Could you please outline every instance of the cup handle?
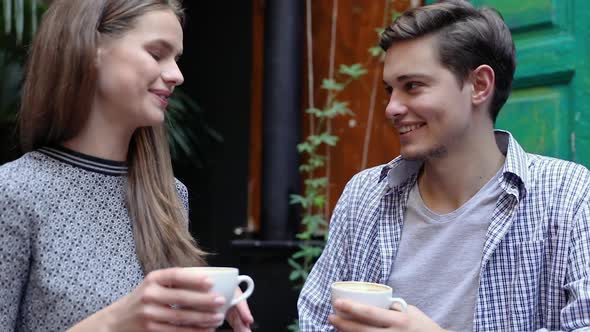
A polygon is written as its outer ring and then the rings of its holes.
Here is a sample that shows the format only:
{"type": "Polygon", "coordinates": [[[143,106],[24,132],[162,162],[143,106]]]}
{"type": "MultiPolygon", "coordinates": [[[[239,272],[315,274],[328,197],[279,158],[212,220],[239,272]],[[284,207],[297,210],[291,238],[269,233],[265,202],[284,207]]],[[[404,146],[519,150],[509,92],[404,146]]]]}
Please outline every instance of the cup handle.
{"type": "Polygon", "coordinates": [[[248,298],[252,293],[254,289],[254,282],[251,277],[250,277],[246,275],[242,275],[238,276],[238,285],[243,282],[247,282],[247,287],[246,289],[242,295],[236,298],[231,301],[230,306],[233,306],[242,301],[248,298]]]}
{"type": "Polygon", "coordinates": [[[407,304],[405,300],[401,298],[397,298],[393,297],[394,298],[390,298],[390,308],[392,309],[393,305],[397,303],[397,304],[401,305],[402,309],[401,312],[405,312],[407,309],[407,304]]]}

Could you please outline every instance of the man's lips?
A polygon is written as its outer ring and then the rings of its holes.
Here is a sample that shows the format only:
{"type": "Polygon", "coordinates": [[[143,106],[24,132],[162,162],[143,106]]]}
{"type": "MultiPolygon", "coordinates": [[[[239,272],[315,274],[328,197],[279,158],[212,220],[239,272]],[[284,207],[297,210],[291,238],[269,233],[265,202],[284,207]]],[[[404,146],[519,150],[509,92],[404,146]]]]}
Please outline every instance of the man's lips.
{"type": "Polygon", "coordinates": [[[426,125],[424,124],[426,123],[417,123],[413,124],[408,124],[400,125],[396,126],[399,133],[402,135],[409,133],[426,125]]]}

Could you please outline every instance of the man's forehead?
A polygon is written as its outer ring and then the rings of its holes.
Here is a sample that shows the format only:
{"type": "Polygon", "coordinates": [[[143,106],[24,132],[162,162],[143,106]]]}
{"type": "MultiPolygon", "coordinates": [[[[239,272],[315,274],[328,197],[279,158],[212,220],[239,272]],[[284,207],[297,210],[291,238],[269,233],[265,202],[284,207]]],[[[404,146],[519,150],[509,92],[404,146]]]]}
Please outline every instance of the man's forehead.
{"type": "Polygon", "coordinates": [[[441,66],[439,59],[435,50],[436,41],[431,37],[423,37],[412,40],[395,42],[386,52],[384,64],[384,78],[393,79],[397,79],[397,77],[410,75],[419,76],[430,76],[433,69],[441,66]]]}

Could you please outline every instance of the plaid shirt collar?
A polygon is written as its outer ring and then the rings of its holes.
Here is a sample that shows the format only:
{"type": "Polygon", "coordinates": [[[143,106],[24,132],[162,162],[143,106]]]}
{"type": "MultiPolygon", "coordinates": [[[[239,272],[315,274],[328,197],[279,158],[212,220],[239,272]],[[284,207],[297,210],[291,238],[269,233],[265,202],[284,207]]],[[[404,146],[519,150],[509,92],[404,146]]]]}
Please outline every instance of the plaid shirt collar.
{"type": "MultiPolygon", "coordinates": [[[[529,174],[528,169],[530,165],[530,161],[527,154],[509,132],[501,130],[495,130],[495,134],[496,142],[500,150],[506,157],[502,172],[501,182],[501,186],[504,191],[515,196],[520,200],[524,198],[529,187],[529,174]]],[[[423,164],[423,161],[413,161],[404,159],[399,156],[382,167],[378,183],[380,183],[387,178],[387,184],[384,189],[384,194],[396,189],[408,183],[414,185],[417,175],[423,164]]]]}

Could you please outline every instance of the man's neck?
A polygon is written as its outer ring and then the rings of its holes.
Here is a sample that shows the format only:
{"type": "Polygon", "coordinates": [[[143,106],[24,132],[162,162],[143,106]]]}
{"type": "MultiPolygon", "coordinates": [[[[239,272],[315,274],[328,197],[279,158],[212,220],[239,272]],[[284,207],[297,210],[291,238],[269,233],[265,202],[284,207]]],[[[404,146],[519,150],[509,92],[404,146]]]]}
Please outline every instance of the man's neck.
{"type": "Polygon", "coordinates": [[[504,163],[505,157],[499,149],[496,143],[493,130],[484,136],[479,135],[475,139],[464,140],[469,143],[456,150],[451,150],[446,156],[426,161],[418,180],[418,184],[422,198],[427,207],[438,213],[449,213],[459,208],[478,192],[498,171],[504,163]]]}

